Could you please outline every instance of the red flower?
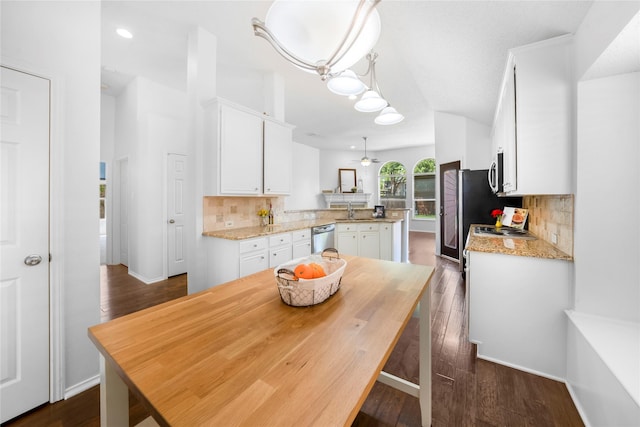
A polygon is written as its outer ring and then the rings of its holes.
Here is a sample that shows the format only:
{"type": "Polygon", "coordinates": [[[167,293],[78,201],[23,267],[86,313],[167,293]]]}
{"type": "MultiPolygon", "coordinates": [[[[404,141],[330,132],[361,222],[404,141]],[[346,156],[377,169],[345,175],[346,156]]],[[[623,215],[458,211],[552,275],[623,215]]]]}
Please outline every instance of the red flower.
{"type": "Polygon", "coordinates": [[[500,209],[495,209],[491,212],[491,216],[495,218],[499,216],[503,215],[503,211],[500,209]]]}

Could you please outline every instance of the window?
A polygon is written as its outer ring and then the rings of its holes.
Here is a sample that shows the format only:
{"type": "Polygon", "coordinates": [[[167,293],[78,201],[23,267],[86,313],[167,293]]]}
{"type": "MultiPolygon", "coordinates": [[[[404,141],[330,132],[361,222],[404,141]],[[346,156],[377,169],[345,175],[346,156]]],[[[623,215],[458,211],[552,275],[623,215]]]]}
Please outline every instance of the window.
{"type": "Polygon", "coordinates": [[[406,208],[406,169],[401,163],[395,162],[387,162],[381,167],[379,175],[379,190],[380,204],[385,206],[387,208],[406,208]]]}
{"type": "Polygon", "coordinates": [[[421,160],[417,163],[413,171],[414,185],[414,219],[435,219],[436,211],[436,194],[435,159],[431,158],[421,160]]]}

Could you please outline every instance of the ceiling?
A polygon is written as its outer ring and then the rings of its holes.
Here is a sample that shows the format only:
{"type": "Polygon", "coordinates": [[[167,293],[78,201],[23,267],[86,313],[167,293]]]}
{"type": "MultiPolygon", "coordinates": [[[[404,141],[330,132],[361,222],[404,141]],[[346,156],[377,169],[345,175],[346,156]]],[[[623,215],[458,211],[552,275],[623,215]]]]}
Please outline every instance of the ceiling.
{"type": "MultiPolygon", "coordinates": [[[[386,98],[406,119],[398,125],[380,126],[372,123],[376,113],[360,113],[353,109],[353,100],[330,93],[318,76],[300,71],[281,58],[265,40],[254,36],[250,23],[253,16],[264,20],[271,1],[102,1],[102,78],[104,92],[115,96],[134,76],[142,76],[186,92],[187,35],[190,30],[199,26],[217,36],[218,93],[233,100],[233,87],[238,88],[252,76],[275,72],[283,76],[285,83],[285,120],[295,126],[294,141],[322,149],[347,150],[353,145],[362,150],[362,136],[368,136],[368,150],[375,151],[430,144],[434,142],[434,111],[456,114],[490,125],[492,121],[508,49],[576,31],[592,2],[574,1],[428,1],[383,0],[378,6],[383,31],[374,50],[379,53],[376,71],[379,84],[386,98]],[[135,35],[128,41],[114,34],[117,27],[126,27],[135,35]]],[[[364,60],[352,67],[360,74],[367,69],[364,60]]]]}

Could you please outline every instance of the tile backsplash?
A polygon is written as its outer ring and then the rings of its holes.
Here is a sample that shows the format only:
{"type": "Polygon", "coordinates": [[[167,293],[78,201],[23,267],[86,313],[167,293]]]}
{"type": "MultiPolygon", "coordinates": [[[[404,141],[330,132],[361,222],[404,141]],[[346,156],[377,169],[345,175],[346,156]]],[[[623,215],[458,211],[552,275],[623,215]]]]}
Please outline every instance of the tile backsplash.
{"type": "Polygon", "coordinates": [[[284,208],[284,199],[281,197],[231,197],[211,196],[203,198],[203,225],[204,231],[214,231],[232,227],[234,228],[255,226],[260,225],[261,219],[256,213],[261,209],[268,209],[271,203],[275,218],[275,223],[283,222],[284,208]]]}
{"type": "Polygon", "coordinates": [[[523,197],[523,207],[529,210],[529,218],[528,216],[529,229],[532,233],[566,253],[573,256],[573,231],[574,209],[574,195],[537,195],[523,197]],[[554,233],[557,237],[557,243],[553,242],[554,233]]]}

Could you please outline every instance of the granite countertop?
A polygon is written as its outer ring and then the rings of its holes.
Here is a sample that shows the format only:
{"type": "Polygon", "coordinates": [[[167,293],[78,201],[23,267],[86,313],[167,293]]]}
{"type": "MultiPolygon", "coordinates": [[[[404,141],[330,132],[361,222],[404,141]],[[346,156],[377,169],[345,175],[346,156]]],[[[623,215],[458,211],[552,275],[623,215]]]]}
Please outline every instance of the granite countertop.
{"type": "Polygon", "coordinates": [[[378,218],[362,219],[358,218],[353,220],[345,219],[318,219],[288,222],[265,226],[258,226],[238,228],[232,228],[213,231],[203,232],[203,236],[221,238],[231,240],[240,240],[282,233],[319,226],[330,224],[353,222],[395,222],[402,221],[402,218],[378,218]]]}
{"type": "Polygon", "coordinates": [[[476,235],[474,231],[475,227],[480,224],[471,224],[469,234],[465,250],[472,251],[490,253],[496,253],[508,255],[563,260],[572,261],[573,257],[561,251],[549,243],[541,239],[524,239],[504,237],[496,237],[484,235],[476,235]]]}

